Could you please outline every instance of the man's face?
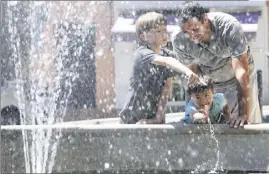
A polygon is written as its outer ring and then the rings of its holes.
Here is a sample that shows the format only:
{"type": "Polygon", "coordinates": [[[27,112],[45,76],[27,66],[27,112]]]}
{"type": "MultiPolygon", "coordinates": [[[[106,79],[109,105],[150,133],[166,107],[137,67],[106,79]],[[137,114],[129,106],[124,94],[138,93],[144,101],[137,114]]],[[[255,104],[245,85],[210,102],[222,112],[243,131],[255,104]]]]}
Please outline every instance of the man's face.
{"type": "Polygon", "coordinates": [[[207,91],[196,93],[191,94],[191,97],[194,102],[196,106],[202,109],[204,109],[207,104],[210,108],[213,102],[213,90],[207,90],[207,91]]]}
{"type": "Polygon", "coordinates": [[[181,28],[183,32],[187,34],[188,37],[190,37],[190,39],[196,43],[205,43],[209,42],[210,38],[210,28],[208,24],[209,24],[207,17],[203,17],[205,18],[201,20],[199,20],[196,18],[192,18],[190,19],[186,22],[182,24],[181,28]]]}
{"type": "Polygon", "coordinates": [[[145,38],[146,42],[147,42],[152,45],[159,46],[166,46],[168,41],[168,37],[167,26],[165,25],[156,25],[156,27],[152,29],[148,32],[145,34],[145,38]]]}

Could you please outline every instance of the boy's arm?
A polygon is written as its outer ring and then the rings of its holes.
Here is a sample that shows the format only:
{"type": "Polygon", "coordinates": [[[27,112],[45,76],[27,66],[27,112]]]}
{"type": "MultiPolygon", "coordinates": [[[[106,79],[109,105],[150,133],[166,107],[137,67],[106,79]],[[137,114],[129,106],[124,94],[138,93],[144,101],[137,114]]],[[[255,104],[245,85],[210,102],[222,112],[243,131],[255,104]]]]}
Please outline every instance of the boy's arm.
{"type": "Polygon", "coordinates": [[[168,101],[169,96],[170,88],[172,84],[172,78],[168,78],[166,82],[163,90],[162,93],[160,101],[158,105],[157,115],[156,118],[161,121],[163,121],[160,123],[165,123],[165,108],[168,101]]]}
{"type": "Polygon", "coordinates": [[[160,101],[159,100],[158,109],[156,115],[156,117],[152,119],[148,119],[140,120],[138,123],[144,122],[144,124],[161,124],[165,123],[165,108],[168,100],[170,88],[172,82],[172,78],[168,78],[166,82],[165,83],[164,89],[163,89],[160,101]]]}
{"type": "Polygon", "coordinates": [[[185,74],[188,78],[188,84],[192,84],[197,82],[201,80],[200,79],[199,76],[194,73],[194,72],[184,65],[174,58],[172,57],[166,57],[158,55],[155,55],[155,57],[152,61],[153,64],[168,67],[166,68],[171,69],[176,72],[185,74]]]}
{"type": "Polygon", "coordinates": [[[179,73],[182,73],[188,76],[189,77],[194,74],[189,68],[184,65],[174,58],[172,57],[166,57],[158,55],[156,55],[154,59],[153,58],[152,63],[158,65],[167,67],[179,73]]]}

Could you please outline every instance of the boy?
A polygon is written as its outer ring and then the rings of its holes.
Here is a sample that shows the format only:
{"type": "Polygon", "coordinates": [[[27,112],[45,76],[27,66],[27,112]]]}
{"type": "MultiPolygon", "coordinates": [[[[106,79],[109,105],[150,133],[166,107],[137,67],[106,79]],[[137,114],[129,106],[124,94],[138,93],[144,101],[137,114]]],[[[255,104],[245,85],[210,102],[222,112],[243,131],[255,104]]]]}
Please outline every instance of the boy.
{"type": "Polygon", "coordinates": [[[185,117],[181,120],[183,121],[190,124],[195,123],[208,123],[209,121],[214,124],[215,123],[226,123],[231,120],[231,112],[229,108],[229,106],[225,97],[223,93],[218,93],[212,94],[214,93],[213,88],[213,83],[212,79],[206,76],[203,77],[203,78],[206,85],[202,84],[199,82],[195,84],[188,85],[188,94],[189,94],[191,98],[186,107],[185,113],[185,117]]]}
{"type": "Polygon", "coordinates": [[[172,52],[161,48],[167,45],[168,40],[167,27],[167,18],[161,14],[153,12],[149,12],[139,17],[136,23],[136,32],[141,46],[135,51],[135,60],[134,62],[132,76],[130,80],[130,90],[128,95],[127,102],[122,110],[119,114],[122,123],[129,124],[156,124],[165,123],[164,109],[167,102],[168,89],[170,84],[171,77],[175,75],[176,72],[185,74],[189,79],[189,83],[197,82],[200,78],[189,69],[174,58],[172,52]]]}

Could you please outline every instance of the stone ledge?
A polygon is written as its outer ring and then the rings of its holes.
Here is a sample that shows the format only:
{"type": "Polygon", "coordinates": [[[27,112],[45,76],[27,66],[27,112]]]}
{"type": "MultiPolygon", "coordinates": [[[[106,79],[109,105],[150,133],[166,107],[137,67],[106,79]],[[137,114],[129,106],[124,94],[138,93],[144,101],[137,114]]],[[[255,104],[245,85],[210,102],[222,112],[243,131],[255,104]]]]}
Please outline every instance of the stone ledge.
{"type": "Polygon", "coordinates": [[[53,172],[58,172],[65,173],[72,172],[109,171],[135,171],[182,171],[210,171],[216,167],[216,170],[235,171],[257,171],[261,172],[268,171],[269,157],[269,135],[268,137],[269,124],[251,125],[246,125],[244,129],[232,129],[225,125],[214,125],[214,131],[218,144],[209,131],[209,125],[187,125],[176,123],[175,124],[157,125],[121,125],[105,124],[101,125],[69,124],[39,126],[1,126],[1,142],[2,160],[2,171],[5,173],[16,172],[18,173],[25,172],[24,165],[24,158],[21,135],[21,130],[25,130],[29,133],[38,129],[49,130],[53,129],[54,140],[57,132],[61,132],[61,137],[58,145],[53,172]],[[219,161],[216,159],[219,152],[219,161]],[[217,161],[220,163],[216,166],[217,161]]]}

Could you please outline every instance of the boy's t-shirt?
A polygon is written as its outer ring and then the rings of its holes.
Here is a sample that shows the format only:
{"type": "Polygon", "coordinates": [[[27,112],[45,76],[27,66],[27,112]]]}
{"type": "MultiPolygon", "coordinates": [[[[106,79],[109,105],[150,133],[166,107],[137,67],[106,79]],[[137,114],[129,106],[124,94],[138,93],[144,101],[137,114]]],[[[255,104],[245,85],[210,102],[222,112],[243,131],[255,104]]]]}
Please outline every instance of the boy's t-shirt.
{"type": "MultiPolygon", "coordinates": [[[[165,83],[167,79],[174,76],[176,74],[171,70],[167,69],[166,67],[155,65],[151,63],[157,54],[146,46],[140,46],[136,51],[134,55],[135,57],[133,68],[132,76],[130,80],[130,87],[129,92],[127,97],[127,101],[119,115],[124,123],[133,124],[142,119],[150,119],[156,117],[158,106],[165,83]]],[[[167,49],[162,49],[162,56],[175,57],[175,54],[171,51],[167,49]]]]}
{"type": "MultiPolygon", "coordinates": [[[[209,112],[209,116],[211,121],[211,123],[222,123],[225,121],[223,117],[222,118],[223,108],[227,105],[227,101],[224,94],[220,93],[217,93],[213,95],[213,100],[212,107],[209,112]]],[[[199,112],[199,108],[194,104],[193,100],[190,100],[186,107],[185,113],[185,117],[181,120],[183,121],[190,124],[193,124],[193,120],[191,119],[191,115],[192,115],[199,112]]]]}

